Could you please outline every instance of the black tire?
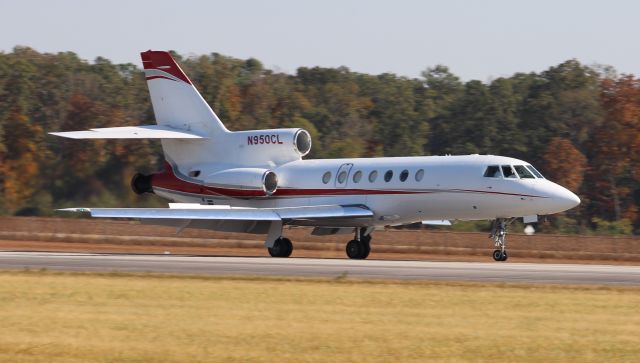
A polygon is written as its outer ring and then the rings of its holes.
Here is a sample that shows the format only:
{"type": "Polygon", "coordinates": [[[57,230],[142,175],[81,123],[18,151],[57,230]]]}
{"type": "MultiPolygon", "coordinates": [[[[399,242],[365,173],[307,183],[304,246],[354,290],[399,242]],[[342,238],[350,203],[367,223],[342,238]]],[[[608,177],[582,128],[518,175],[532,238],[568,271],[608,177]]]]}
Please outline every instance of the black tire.
{"type": "Polygon", "coordinates": [[[506,249],[502,254],[502,258],[501,260],[502,262],[507,261],[508,257],[508,255],[506,249]]]}
{"type": "Polygon", "coordinates": [[[493,251],[493,258],[494,260],[499,262],[502,261],[503,255],[502,251],[499,249],[497,249],[493,251]]]}
{"type": "Polygon", "coordinates": [[[293,245],[290,239],[286,238],[281,238],[282,243],[284,244],[286,248],[285,249],[281,257],[290,257],[292,253],[293,249],[293,245]]]}
{"type": "Polygon", "coordinates": [[[364,249],[363,253],[361,257],[362,259],[366,259],[369,255],[371,251],[370,243],[368,242],[372,239],[369,237],[367,241],[361,241],[364,247],[364,249]]]}
{"type": "Polygon", "coordinates": [[[280,257],[282,246],[277,242],[279,241],[275,241],[273,246],[268,248],[269,255],[272,257],[280,257]]]}
{"type": "Polygon", "coordinates": [[[293,251],[293,247],[292,243],[289,239],[280,237],[274,243],[273,247],[268,248],[269,254],[273,257],[289,257],[293,251]]]}
{"type": "Polygon", "coordinates": [[[365,259],[368,254],[365,244],[356,240],[352,240],[347,243],[346,252],[347,256],[351,259],[365,259]]]}

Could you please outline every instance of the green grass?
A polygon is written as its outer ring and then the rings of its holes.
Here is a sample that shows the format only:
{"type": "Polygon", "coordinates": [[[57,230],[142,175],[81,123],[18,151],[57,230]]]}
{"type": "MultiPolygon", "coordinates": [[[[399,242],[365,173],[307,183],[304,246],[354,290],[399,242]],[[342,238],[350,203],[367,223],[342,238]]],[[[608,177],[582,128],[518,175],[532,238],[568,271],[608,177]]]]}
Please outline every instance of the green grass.
{"type": "Polygon", "coordinates": [[[588,362],[619,361],[640,362],[640,288],[627,288],[387,282],[339,280],[217,278],[118,274],[82,274],[22,271],[0,273],[0,362],[333,362],[516,361],[573,361],[588,362]]]}

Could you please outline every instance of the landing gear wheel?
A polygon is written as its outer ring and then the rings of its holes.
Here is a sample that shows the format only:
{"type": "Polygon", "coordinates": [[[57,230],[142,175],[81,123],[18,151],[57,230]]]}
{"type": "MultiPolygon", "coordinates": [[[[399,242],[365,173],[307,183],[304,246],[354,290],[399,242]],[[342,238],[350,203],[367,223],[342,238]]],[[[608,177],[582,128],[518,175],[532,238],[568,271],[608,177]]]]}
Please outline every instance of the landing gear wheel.
{"type": "Polygon", "coordinates": [[[504,251],[497,249],[493,251],[493,259],[496,261],[501,261],[499,262],[506,261],[508,257],[506,250],[504,251]]]}
{"type": "Polygon", "coordinates": [[[366,243],[362,241],[355,240],[351,240],[351,241],[347,243],[346,250],[347,256],[352,259],[366,259],[370,252],[370,247],[369,243],[366,243]]]}
{"type": "Polygon", "coordinates": [[[268,248],[269,254],[273,257],[289,257],[293,250],[293,246],[291,240],[287,238],[279,237],[274,243],[273,247],[268,248]]]}
{"type": "Polygon", "coordinates": [[[370,237],[367,241],[363,241],[360,243],[363,243],[365,247],[365,251],[362,257],[362,259],[366,259],[369,255],[371,251],[370,243],[369,242],[371,238],[370,237]]]}
{"type": "Polygon", "coordinates": [[[503,262],[508,259],[508,255],[506,249],[506,242],[507,226],[515,220],[515,217],[507,221],[503,218],[499,218],[494,221],[492,228],[492,231],[490,236],[493,240],[494,245],[496,249],[493,252],[492,256],[495,261],[503,262]]]}

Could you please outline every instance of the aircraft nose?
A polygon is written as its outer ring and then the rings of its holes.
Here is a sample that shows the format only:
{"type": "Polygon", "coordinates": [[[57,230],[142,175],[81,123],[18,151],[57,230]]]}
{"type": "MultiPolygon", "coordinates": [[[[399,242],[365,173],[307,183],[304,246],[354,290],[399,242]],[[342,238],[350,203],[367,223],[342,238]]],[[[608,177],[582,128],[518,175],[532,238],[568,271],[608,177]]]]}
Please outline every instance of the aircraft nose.
{"type": "Polygon", "coordinates": [[[539,214],[551,214],[563,212],[569,209],[577,207],[580,203],[580,198],[568,189],[549,180],[545,180],[538,184],[536,188],[539,193],[546,197],[540,201],[540,209],[539,214]]]}
{"type": "Polygon", "coordinates": [[[573,208],[579,205],[581,202],[580,198],[574,193],[564,188],[562,189],[565,189],[563,194],[561,198],[562,199],[562,203],[565,207],[566,205],[566,210],[573,208]]]}
{"type": "Polygon", "coordinates": [[[554,209],[554,213],[562,212],[578,206],[581,202],[579,197],[575,194],[569,190],[559,185],[553,183],[547,190],[549,196],[554,209]]]}

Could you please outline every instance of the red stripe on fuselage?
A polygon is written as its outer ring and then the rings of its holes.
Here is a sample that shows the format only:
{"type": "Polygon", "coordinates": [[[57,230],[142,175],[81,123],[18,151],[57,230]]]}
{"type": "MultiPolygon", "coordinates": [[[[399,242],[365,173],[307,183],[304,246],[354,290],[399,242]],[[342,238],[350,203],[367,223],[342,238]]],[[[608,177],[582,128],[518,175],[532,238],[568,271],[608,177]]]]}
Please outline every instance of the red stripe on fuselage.
{"type": "MultiPolygon", "coordinates": [[[[470,193],[487,194],[540,198],[548,198],[543,196],[529,195],[524,194],[490,191],[459,189],[439,190],[435,191],[423,190],[392,190],[370,189],[310,189],[288,188],[280,188],[270,197],[302,197],[325,196],[366,195],[396,195],[427,194],[438,192],[470,193]]],[[[154,187],[162,188],[166,190],[192,194],[229,197],[238,198],[251,198],[266,197],[267,195],[263,190],[252,190],[223,188],[204,185],[183,180],[176,176],[170,163],[165,163],[166,172],[153,175],[152,183],[154,187]]]]}
{"type": "Polygon", "coordinates": [[[154,174],[152,178],[152,186],[179,192],[194,194],[233,197],[245,198],[260,197],[267,195],[262,190],[250,190],[232,189],[213,187],[199,184],[183,180],[176,176],[171,165],[169,163],[165,163],[165,171],[162,173],[154,174]]]}

